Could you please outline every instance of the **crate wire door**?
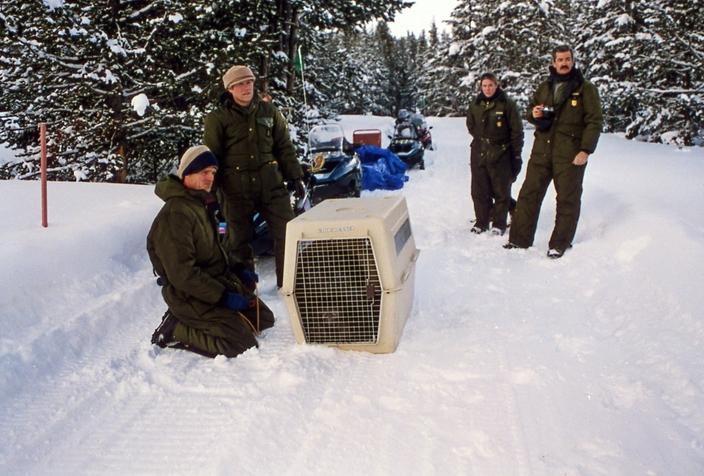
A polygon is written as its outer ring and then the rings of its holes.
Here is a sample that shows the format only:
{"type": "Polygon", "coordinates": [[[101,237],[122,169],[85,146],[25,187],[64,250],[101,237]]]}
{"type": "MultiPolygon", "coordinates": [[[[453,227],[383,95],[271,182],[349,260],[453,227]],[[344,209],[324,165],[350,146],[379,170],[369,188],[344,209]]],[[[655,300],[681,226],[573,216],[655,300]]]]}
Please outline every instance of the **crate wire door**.
{"type": "Polygon", "coordinates": [[[293,296],[296,302],[306,343],[332,344],[361,343],[374,345],[378,340],[382,292],[379,274],[372,244],[369,236],[365,238],[302,240],[297,243],[296,267],[293,296]]]}

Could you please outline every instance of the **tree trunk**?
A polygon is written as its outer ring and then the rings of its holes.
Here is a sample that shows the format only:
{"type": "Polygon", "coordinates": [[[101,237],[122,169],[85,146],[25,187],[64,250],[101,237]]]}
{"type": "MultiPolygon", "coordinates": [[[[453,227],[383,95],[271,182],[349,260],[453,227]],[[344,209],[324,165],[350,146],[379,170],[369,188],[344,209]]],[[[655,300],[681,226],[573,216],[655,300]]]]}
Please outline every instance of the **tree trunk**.
{"type": "Polygon", "coordinates": [[[296,7],[292,9],[289,25],[288,45],[287,86],[287,93],[289,96],[293,95],[295,84],[295,77],[296,73],[295,68],[295,62],[297,46],[298,26],[298,15],[296,7]]]}

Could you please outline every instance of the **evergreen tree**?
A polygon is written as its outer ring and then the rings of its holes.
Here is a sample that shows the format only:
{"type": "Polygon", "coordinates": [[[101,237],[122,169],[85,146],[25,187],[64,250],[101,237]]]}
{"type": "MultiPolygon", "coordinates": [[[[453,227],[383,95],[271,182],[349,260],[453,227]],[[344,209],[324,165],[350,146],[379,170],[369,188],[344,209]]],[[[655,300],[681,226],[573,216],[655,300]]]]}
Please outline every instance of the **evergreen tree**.
{"type": "MultiPolygon", "coordinates": [[[[466,111],[466,103],[469,97],[468,89],[461,85],[461,81],[467,69],[465,60],[452,36],[446,33],[438,34],[436,25],[433,23],[430,30],[429,52],[424,70],[421,74],[419,82],[422,86],[425,99],[425,107],[423,111],[425,115],[450,116],[464,115],[466,111]]],[[[448,22],[453,30],[460,28],[461,21],[457,19],[468,6],[461,3],[453,11],[453,18],[448,22]]]]}
{"type": "MultiPolygon", "coordinates": [[[[13,28],[8,40],[24,46],[25,59],[3,77],[3,84],[16,85],[23,75],[31,74],[31,88],[17,87],[13,112],[20,127],[30,127],[40,121],[49,122],[52,141],[50,152],[56,162],[52,168],[52,179],[116,180],[141,181],[152,178],[186,146],[200,135],[200,114],[207,99],[201,95],[201,85],[207,84],[209,58],[195,52],[204,50],[200,37],[196,34],[200,5],[185,1],[137,1],[126,4],[112,0],[107,6],[89,1],[77,1],[48,9],[38,2],[31,2],[32,19],[28,24],[28,9],[10,7],[13,15],[5,18],[20,26],[13,28]],[[148,97],[149,108],[136,111],[131,101],[136,97],[148,97]]],[[[23,176],[23,168],[34,168],[34,161],[28,160],[14,167],[4,167],[4,176],[23,176]]],[[[16,146],[26,145],[9,133],[4,139],[16,146]]]]}
{"type": "Polygon", "coordinates": [[[586,59],[593,80],[600,88],[605,115],[606,131],[626,131],[626,137],[686,145],[704,142],[704,37],[700,31],[704,21],[704,14],[697,2],[663,0],[652,2],[636,0],[607,1],[590,2],[584,11],[585,23],[593,26],[582,34],[580,55],[586,59]]]}
{"type": "Polygon", "coordinates": [[[562,0],[548,0],[540,2],[526,1],[507,2],[499,0],[485,0],[481,2],[462,2],[454,11],[451,23],[453,39],[451,50],[455,65],[460,59],[465,71],[460,80],[461,97],[464,105],[476,95],[478,79],[483,72],[492,71],[500,78],[503,88],[522,106],[526,105],[530,95],[537,85],[546,75],[552,49],[558,44],[569,43],[567,36],[577,23],[567,13],[568,3],[562,0]]]}
{"type": "Polygon", "coordinates": [[[271,91],[275,102],[291,112],[290,119],[301,124],[303,108],[295,84],[293,55],[299,44],[314,43],[322,30],[361,24],[375,18],[388,20],[403,6],[403,0],[324,1],[320,0],[231,1],[219,0],[135,0],[128,2],[108,0],[107,4],[87,0],[46,2],[36,1],[5,4],[1,15],[0,70],[3,100],[0,139],[15,148],[27,148],[21,162],[0,166],[0,178],[16,177],[33,178],[37,173],[36,123],[46,121],[50,126],[51,179],[151,181],[168,169],[183,149],[201,138],[203,117],[223,91],[220,76],[233,64],[244,63],[254,67],[264,91],[271,91]]]}
{"type": "Polygon", "coordinates": [[[394,64],[394,68],[397,73],[392,76],[396,79],[397,91],[396,108],[414,111],[418,107],[419,97],[419,43],[414,34],[410,33],[405,37],[397,41],[395,47],[396,51],[394,64]]]}

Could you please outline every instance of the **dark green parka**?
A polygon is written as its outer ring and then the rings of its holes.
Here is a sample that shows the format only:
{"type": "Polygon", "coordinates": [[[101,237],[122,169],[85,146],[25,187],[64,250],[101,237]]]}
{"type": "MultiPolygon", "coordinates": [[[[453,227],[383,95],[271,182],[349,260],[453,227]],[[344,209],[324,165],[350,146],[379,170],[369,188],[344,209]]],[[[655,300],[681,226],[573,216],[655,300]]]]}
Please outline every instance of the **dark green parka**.
{"type": "Polygon", "coordinates": [[[585,79],[577,68],[573,68],[565,82],[556,73],[552,66],[550,78],[539,85],[527,108],[527,120],[536,126],[534,143],[530,159],[542,162],[554,161],[571,163],[580,150],[592,154],[596,148],[603,124],[601,104],[597,88],[592,83],[585,79]],[[541,104],[552,109],[551,117],[535,119],[532,115],[533,107],[541,104]],[[555,98],[555,88],[559,81],[564,84],[555,98]]]}
{"type": "Polygon", "coordinates": [[[224,292],[228,291],[248,295],[252,295],[231,271],[218,234],[218,220],[210,214],[205,204],[210,195],[206,192],[186,189],[176,176],[170,175],[157,183],[154,193],[166,202],[153,222],[147,238],[147,249],[154,269],[166,282],[162,289],[162,294],[170,310],[181,323],[192,328],[204,330],[215,336],[228,337],[228,321],[239,318],[237,313],[219,304],[224,292]]]}
{"type": "Polygon", "coordinates": [[[219,181],[229,199],[235,200],[246,199],[269,201],[270,197],[285,194],[283,180],[293,180],[302,177],[302,170],[296,156],[296,151],[290,139],[286,121],[274,105],[255,96],[248,108],[244,108],[236,104],[229,92],[224,92],[220,99],[220,107],[206,115],[204,127],[204,142],[220,161],[219,181]]]}
{"type": "Polygon", "coordinates": [[[466,120],[467,129],[472,136],[471,153],[471,161],[478,165],[491,167],[500,161],[507,161],[511,163],[511,167],[515,175],[521,166],[521,156],[524,137],[522,119],[515,102],[506,95],[502,90],[498,89],[492,98],[486,98],[481,92],[470,105],[466,120]]]}

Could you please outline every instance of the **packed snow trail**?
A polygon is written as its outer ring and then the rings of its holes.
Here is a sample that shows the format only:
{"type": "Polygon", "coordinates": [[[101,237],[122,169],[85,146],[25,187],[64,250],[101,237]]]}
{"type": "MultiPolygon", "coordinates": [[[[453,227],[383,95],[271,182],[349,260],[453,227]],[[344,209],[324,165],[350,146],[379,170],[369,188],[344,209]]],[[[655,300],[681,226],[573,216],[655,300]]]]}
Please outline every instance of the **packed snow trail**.
{"type": "MultiPolygon", "coordinates": [[[[438,151],[428,151],[426,171],[411,170],[405,189],[396,192],[407,198],[416,245],[420,248],[414,308],[395,354],[377,355],[296,344],[282,298],[275,291],[273,262],[260,260],[261,294],[277,315],[277,324],[262,335],[260,346],[235,359],[207,359],[185,352],[154,348],[148,340],[165,309],[143,246],[149,225],[161,205],[150,186],[50,183],[50,228],[39,228],[38,182],[2,182],[0,270],[0,474],[34,475],[57,474],[286,474],[423,475],[427,474],[532,475],[704,474],[704,364],[700,351],[704,336],[703,307],[704,217],[704,152],[636,142],[605,134],[586,174],[583,209],[574,249],[556,262],[544,257],[554,216],[554,191],[546,196],[534,246],[529,250],[504,251],[505,237],[469,234],[473,212],[469,195],[468,138],[462,118],[430,119],[438,151]]],[[[389,133],[393,119],[353,115],[342,120],[349,139],[354,129],[378,127],[389,133]]],[[[532,141],[528,130],[525,161],[532,141]]]]}

